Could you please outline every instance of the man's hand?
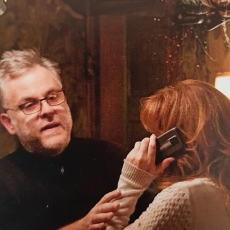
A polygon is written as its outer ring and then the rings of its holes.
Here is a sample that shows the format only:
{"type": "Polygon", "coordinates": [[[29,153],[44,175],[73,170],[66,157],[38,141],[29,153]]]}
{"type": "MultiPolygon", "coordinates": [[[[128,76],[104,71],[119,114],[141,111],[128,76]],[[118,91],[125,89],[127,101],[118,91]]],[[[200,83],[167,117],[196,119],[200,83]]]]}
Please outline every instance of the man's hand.
{"type": "Polygon", "coordinates": [[[115,190],[105,195],[104,196],[90,211],[86,216],[79,220],[71,224],[59,229],[60,230],[102,230],[106,229],[106,222],[111,219],[114,215],[114,214],[119,208],[119,203],[117,202],[110,202],[115,198],[116,198],[120,195],[120,191],[119,190],[115,190]]]}

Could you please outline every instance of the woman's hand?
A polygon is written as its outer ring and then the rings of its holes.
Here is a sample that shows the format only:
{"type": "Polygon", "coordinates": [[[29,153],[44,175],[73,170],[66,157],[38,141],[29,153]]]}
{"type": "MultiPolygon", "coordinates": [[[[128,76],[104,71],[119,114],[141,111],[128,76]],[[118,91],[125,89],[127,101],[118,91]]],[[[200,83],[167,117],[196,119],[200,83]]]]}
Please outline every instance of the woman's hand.
{"type": "Polygon", "coordinates": [[[165,168],[167,168],[172,161],[174,161],[174,158],[170,157],[163,160],[159,165],[155,165],[156,149],[156,137],[153,133],[149,138],[145,138],[140,142],[136,142],[134,147],[127,156],[126,159],[127,162],[139,168],[148,172],[153,175],[156,175],[156,177],[163,172],[165,168]]]}

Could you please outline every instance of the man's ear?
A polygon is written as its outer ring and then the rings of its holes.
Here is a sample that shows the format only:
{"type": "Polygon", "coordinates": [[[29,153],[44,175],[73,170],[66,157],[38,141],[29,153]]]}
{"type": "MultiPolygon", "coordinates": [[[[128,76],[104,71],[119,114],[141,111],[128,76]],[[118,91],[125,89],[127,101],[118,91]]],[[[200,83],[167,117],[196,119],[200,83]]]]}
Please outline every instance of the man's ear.
{"type": "Polygon", "coordinates": [[[10,117],[9,117],[7,113],[1,113],[0,116],[1,122],[2,124],[11,135],[15,135],[16,133],[13,126],[12,126],[10,117]]]}

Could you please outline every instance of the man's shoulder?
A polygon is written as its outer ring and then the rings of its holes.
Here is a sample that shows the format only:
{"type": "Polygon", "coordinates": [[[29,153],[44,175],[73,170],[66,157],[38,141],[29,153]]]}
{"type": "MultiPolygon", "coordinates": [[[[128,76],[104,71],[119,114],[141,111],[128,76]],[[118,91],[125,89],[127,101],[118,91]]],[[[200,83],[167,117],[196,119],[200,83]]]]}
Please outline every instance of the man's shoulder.
{"type": "Polygon", "coordinates": [[[7,155],[0,159],[0,171],[4,166],[8,165],[7,166],[11,164],[13,163],[11,163],[13,159],[17,158],[18,154],[18,149],[13,152],[7,155]]]}
{"type": "Polygon", "coordinates": [[[123,146],[117,143],[101,139],[94,138],[90,138],[76,137],[71,137],[71,143],[80,144],[87,145],[91,146],[89,145],[105,145],[103,146],[109,145],[113,145],[118,146],[122,147],[120,146],[123,146]]]}
{"type": "Polygon", "coordinates": [[[69,143],[68,149],[76,150],[79,152],[88,153],[86,152],[102,154],[104,153],[107,154],[114,154],[119,155],[125,157],[127,154],[127,148],[123,146],[120,144],[104,140],[92,138],[84,138],[72,137],[71,140],[70,145],[69,143]]]}
{"type": "Polygon", "coordinates": [[[12,179],[18,178],[18,181],[22,181],[24,180],[24,176],[21,170],[17,167],[15,162],[17,162],[19,156],[17,150],[12,153],[0,159],[0,181],[1,185],[6,184],[10,185],[11,183],[13,187],[13,185],[12,181],[14,180],[12,179]]]}

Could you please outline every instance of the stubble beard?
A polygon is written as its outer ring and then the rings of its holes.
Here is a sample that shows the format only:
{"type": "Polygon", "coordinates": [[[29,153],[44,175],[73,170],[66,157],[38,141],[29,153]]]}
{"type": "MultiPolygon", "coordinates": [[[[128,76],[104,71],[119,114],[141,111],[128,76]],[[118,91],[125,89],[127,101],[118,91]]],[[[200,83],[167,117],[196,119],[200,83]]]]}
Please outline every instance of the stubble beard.
{"type": "Polygon", "coordinates": [[[26,132],[27,131],[20,132],[20,135],[18,135],[19,140],[21,144],[27,151],[31,153],[36,154],[47,156],[54,156],[59,154],[63,152],[63,151],[69,143],[70,142],[72,125],[72,119],[71,114],[66,115],[66,120],[65,133],[62,138],[58,143],[48,143],[41,140],[40,138],[36,137],[31,137],[29,130],[26,132]]]}

